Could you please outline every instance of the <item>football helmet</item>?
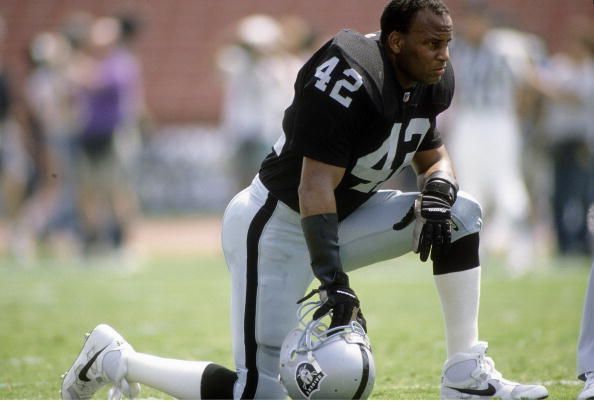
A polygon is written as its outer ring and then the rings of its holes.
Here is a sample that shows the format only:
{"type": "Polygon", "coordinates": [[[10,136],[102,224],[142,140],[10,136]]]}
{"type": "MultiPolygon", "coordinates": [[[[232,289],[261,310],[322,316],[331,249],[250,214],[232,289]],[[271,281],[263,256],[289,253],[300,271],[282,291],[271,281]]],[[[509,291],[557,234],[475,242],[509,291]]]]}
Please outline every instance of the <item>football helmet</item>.
{"type": "Polygon", "coordinates": [[[292,399],[366,399],[372,391],[375,379],[375,367],[369,339],[361,325],[353,320],[349,325],[328,329],[328,325],[322,321],[327,314],[316,320],[307,321],[307,316],[321,305],[321,302],[309,302],[301,305],[298,311],[299,326],[289,333],[283,342],[280,355],[280,379],[292,399]]]}

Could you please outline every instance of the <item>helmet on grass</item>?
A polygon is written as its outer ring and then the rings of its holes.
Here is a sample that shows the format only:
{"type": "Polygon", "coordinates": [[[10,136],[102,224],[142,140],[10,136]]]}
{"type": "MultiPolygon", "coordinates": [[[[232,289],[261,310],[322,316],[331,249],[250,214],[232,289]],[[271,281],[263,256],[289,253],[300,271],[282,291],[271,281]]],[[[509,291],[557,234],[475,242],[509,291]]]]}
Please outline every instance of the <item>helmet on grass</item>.
{"type": "Polygon", "coordinates": [[[306,316],[320,305],[320,302],[310,302],[301,305],[298,311],[300,325],[288,334],[282,345],[280,359],[280,379],[292,399],[366,399],[372,391],[375,379],[375,367],[369,339],[361,325],[355,321],[345,326],[341,326],[331,329],[321,320],[325,317],[306,323],[306,316]]]}

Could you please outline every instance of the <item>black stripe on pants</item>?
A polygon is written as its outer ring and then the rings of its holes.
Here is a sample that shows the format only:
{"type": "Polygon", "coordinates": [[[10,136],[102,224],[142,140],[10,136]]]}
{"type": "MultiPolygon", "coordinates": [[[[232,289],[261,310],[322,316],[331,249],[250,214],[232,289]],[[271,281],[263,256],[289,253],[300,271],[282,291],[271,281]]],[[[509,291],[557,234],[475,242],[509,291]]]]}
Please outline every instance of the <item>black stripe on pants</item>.
{"type": "Polygon", "coordinates": [[[253,219],[248,230],[247,241],[246,296],[245,304],[244,323],[245,363],[247,370],[247,376],[244,390],[241,399],[253,399],[256,393],[259,377],[257,366],[256,317],[256,302],[258,283],[258,247],[260,238],[263,230],[273,213],[278,201],[270,193],[265,203],[256,214],[253,219]]]}

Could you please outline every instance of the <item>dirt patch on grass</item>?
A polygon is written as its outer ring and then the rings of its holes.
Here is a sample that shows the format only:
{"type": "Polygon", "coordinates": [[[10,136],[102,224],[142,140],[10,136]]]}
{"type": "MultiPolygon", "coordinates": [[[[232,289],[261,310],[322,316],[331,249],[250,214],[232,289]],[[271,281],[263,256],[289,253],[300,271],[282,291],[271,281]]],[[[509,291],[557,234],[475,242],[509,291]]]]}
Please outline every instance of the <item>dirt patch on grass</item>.
{"type": "Polygon", "coordinates": [[[129,244],[131,248],[144,254],[199,254],[222,255],[221,239],[221,226],[222,216],[182,216],[180,217],[156,218],[145,218],[137,221],[133,227],[129,244]]]}

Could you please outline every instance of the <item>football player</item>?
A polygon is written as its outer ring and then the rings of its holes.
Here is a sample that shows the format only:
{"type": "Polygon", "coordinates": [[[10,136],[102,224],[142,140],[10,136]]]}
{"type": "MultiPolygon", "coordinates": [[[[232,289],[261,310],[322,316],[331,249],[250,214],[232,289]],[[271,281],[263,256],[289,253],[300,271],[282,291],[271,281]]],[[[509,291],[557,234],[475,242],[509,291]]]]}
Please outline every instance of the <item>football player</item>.
{"type": "Polygon", "coordinates": [[[483,398],[540,399],[549,395],[543,386],[518,384],[504,379],[486,354],[487,344],[478,338],[480,267],[478,254],[481,210],[477,202],[459,190],[452,166],[436,126],[436,116],[450,105],[454,89],[454,76],[447,52],[453,29],[449,10],[441,0],[391,0],[381,14],[381,33],[364,35],[344,29],[324,45],[302,66],[295,83],[295,96],[284,117],[282,133],[249,188],[239,193],[228,205],[223,220],[222,246],[232,279],[232,331],[235,366],[234,371],[210,362],[195,362],[166,359],[136,352],[110,326],[100,325],[90,335],[77,359],[66,375],[62,387],[63,398],[88,398],[105,383],[114,383],[116,393],[134,395],[140,382],[178,398],[285,398],[286,392],[279,380],[279,352],[284,339],[297,324],[297,303],[314,279],[319,281],[318,293],[324,303],[313,318],[331,312],[331,326],[342,326],[354,320],[365,326],[360,302],[348,279],[350,271],[414,251],[425,261],[430,257],[445,321],[447,356],[441,381],[441,397],[457,399],[483,398]],[[410,193],[379,189],[383,182],[410,164],[417,173],[420,192],[410,193]]]}

